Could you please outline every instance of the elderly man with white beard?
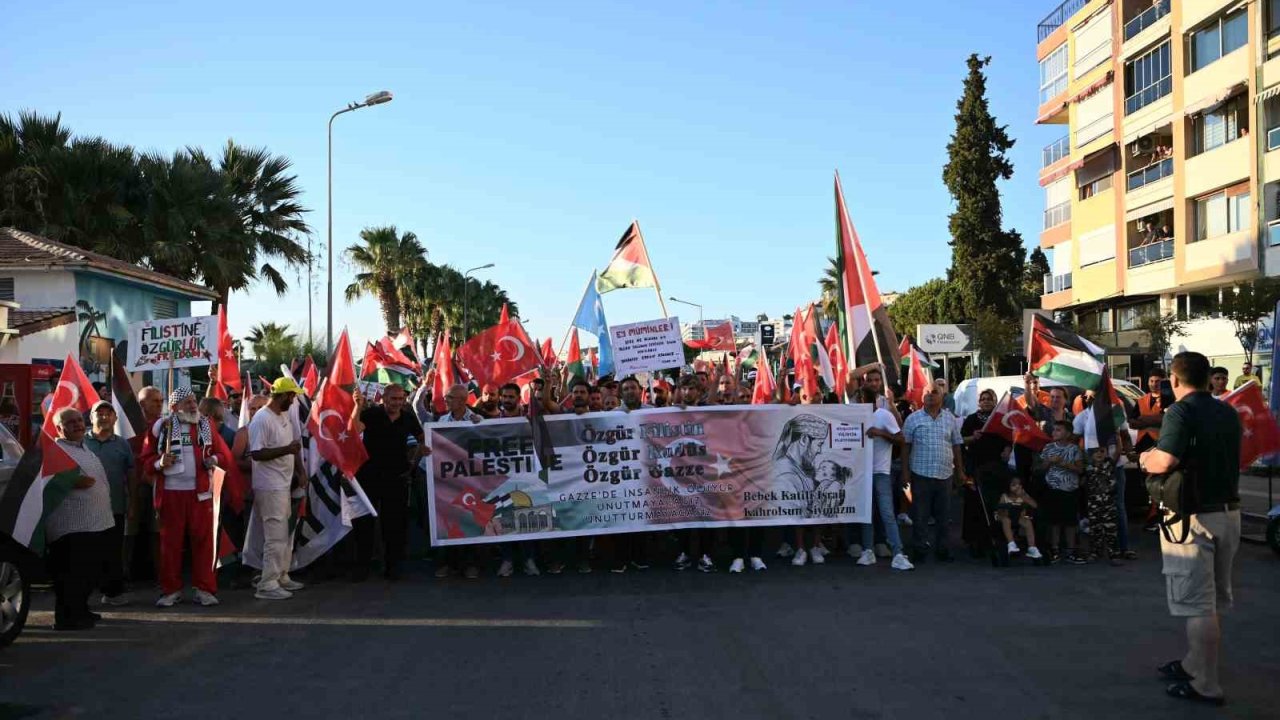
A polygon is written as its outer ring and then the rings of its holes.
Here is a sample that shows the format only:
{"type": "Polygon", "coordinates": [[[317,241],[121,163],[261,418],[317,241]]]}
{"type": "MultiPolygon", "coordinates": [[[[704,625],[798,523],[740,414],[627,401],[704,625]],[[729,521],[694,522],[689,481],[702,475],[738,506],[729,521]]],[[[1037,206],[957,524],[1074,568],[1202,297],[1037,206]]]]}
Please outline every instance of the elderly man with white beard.
{"type": "Polygon", "coordinates": [[[155,502],[160,518],[160,556],[159,579],[162,593],[156,605],[165,609],[181,601],[183,587],[182,566],[185,543],[190,541],[193,601],[202,606],[218,605],[214,557],[213,498],[210,472],[217,467],[235,469],[230,451],[208,419],[198,414],[197,399],[189,388],[178,387],[169,396],[170,416],[157,420],[146,437],[142,465],[148,480],[155,485],[155,502]]]}

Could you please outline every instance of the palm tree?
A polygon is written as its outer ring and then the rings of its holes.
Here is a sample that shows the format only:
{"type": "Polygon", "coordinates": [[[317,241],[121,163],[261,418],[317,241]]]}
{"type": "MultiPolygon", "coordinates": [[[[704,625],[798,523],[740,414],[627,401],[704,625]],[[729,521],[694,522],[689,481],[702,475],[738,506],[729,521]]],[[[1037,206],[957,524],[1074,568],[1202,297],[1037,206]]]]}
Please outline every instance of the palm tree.
{"type": "Polygon", "coordinates": [[[362,244],[351,245],[346,252],[348,258],[361,272],[357,273],[355,281],[346,288],[345,295],[348,302],[361,298],[366,294],[376,295],[380,304],[386,330],[390,334],[397,333],[401,325],[401,298],[397,285],[401,277],[426,262],[426,251],[412,231],[400,234],[395,226],[367,227],[359,233],[362,244]]]}
{"type": "Polygon", "coordinates": [[[828,264],[818,282],[821,294],[820,307],[822,314],[830,320],[839,316],[841,300],[841,281],[842,269],[839,262],[836,258],[828,257],[828,264]]]}

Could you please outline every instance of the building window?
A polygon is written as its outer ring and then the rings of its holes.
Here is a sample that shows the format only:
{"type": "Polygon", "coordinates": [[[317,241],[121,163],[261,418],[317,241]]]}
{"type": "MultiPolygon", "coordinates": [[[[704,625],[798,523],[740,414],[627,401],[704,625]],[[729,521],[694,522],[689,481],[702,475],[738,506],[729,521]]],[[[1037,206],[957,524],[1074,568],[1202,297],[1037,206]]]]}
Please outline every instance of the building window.
{"type": "Polygon", "coordinates": [[[154,319],[170,319],[178,317],[178,304],[176,300],[162,297],[153,297],[153,311],[154,319]]]}
{"type": "Polygon", "coordinates": [[[1142,303],[1118,308],[1119,322],[1119,330],[1124,331],[1137,330],[1145,317],[1157,314],[1157,301],[1142,303]]]}
{"type": "Polygon", "coordinates": [[[1280,0],[1268,0],[1267,4],[1266,17],[1268,36],[1273,36],[1280,33],[1280,0]]]}
{"type": "Polygon", "coordinates": [[[1242,137],[1247,131],[1247,113],[1242,97],[1238,96],[1225,102],[1217,108],[1200,114],[1194,117],[1192,122],[1195,154],[1212,150],[1242,137]]]}
{"type": "Polygon", "coordinates": [[[15,297],[14,278],[10,277],[0,278],[0,301],[14,301],[15,297]]]}
{"type": "Polygon", "coordinates": [[[1091,198],[1100,193],[1112,188],[1113,180],[1112,175],[1108,175],[1100,179],[1085,185],[1080,188],[1080,199],[1083,200],[1091,198]]]}
{"type": "Polygon", "coordinates": [[[1067,46],[1065,43],[1040,62],[1040,104],[1043,105],[1065,91],[1067,87],[1067,46]]]}
{"type": "Polygon", "coordinates": [[[1196,241],[1208,239],[1240,231],[1246,228],[1250,217],[1249,207],[1250,193],[1229,195],[1224,191],[1195,200],[1196,241]]]}
{"type": "Polygon", "coordinates": [[[1125,65],[1125,113],[1130,114],[1168,95],[1172,90],[1171,75],[1170,42],[1166,41],[1125,65]]]}
{"type": "Polygon", "coordinates": [[[1087,334],[1092,333],[1108,333],[1113,331],[1111,312],[1109,309],[1101,309],[1088,312],[1081,315],[1079,325],[1082,330],[1087,334]]]}
{"type": "Polygon", "coordinates": [[[1177,296],[1177,314],[1179,319],[1186,320],[1215,317],[1220,316],[1220,297],[1217,289],[1177,296]]]}
{"type": "Polygon", "coordinates": [[[1224,56],[1246,45],[1248,40],[1248,23],[1246,9],[1241,9],[1218,18],[1190,34],[1190,72],[1194,73],[1224,56]]]}

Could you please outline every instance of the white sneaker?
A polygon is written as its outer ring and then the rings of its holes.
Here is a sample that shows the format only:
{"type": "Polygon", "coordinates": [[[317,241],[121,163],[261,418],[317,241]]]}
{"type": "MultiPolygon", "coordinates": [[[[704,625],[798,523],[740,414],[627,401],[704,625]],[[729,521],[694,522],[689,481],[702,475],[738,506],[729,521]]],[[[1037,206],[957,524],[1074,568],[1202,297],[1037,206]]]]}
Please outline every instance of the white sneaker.
{"type": "Polygon", "coordinates": [[[777,551],[776,556],[780,558],[794,557],[795,551],[790,544],[784,541],[779,547],[777,551]]]}
{"type": "Polygon", "coordinates": [[[752,571],[762,571],[768,568],[762,559],[758,557],[751,557],[749,560],[752,571]]]}
{"type": "Polygon", "coordinates": [[[745,565],[743,560],[740,558],[735,558],[732,562],[729,568],[729,573],[742,573],[745,565]]]}
{"type": "Polygon", "coordinates": [[[819,552],[816,547],[809,551],[810,557],[810,562],[813,564],[825,564],[825,555],[819,552]]]}
{"type": "Polygon", "coordinates": [[[681,552],[675,561],[674,568],[678,571],[682,571],[688,569],[693,564],[687,553],[681,552]]]}
{"type": "Polygon", "coordinates": [[[859,558],[863,554],[864,550],[861,544],[854,543],[847,548],[847,554],[852,558],[859,558]]]}
{"type": "Polygon", "coordinates": [[[904,512],[897,515],[897,519],[900,524],[909,527],[913,525],[913,521],[908,514],[904,512]]]}
{"type": "Polygon", "coordinates": [[[1028,558],[1033,559],[1042,559],[1043,556],[1036,546],[1032,546],[1027,549],[1026,554],[1028,558]]]}
{"type": "Polygon", "coordinates": [[[792,561],[792,566],[802,566],[806,564],[808,560],[808,556],[805,550],[802,548],[795,551],[792,561]]]}
{"type": "Polygon", "coordinates": [[[499,568],[497,572],[497,576],[503,578],[512,577],[514,570],[514,564],[509,560],[502,560],[499,568]]]}
{"type": "Polygon", "coordinates": [[[891,568],[895,570],[913,570],[914,566],[904,554],[899,553],[893,557],[891,564],[891,568]]]}
{"type": "Polygon", "coordinates": [[[820,555],[825,558],[826,556],[830,554],[829,550],[825,546],[821,544],[816,544],[810,551],[810,555],[820,555]]]}
{"type": "Polygon", "coordinates": [[[291,592],[295,592],[305,588],[305,584],[295,580],[286,576],[286,577],[279,581],[280,586],[286,590],[291,592]]]}
{"type": "Polygon", "coordinates": [[[176,592],[161,596],[156,603],[156,607],[163,608],[169,608],[182,601],[182,595],[181,591],[176,592]]]}
{"type": "Polygon", "coordinates": [[[1020,549],[1018,545],[1015,541],[1009,541],[1007,547],[1007,553],[1011,555],[1019,553],[1020,549]]]}
{"type": "Polygon", "coordinates": [[[217,597],[210,593],[196,588],[193,593],[193,601],[197,604],[203,607],[209,607],[221,604],[217,597]]]}
{"type": "Polygon", "coordinates": [[[534,559],[528,557],[523,564],[523,573],[527,576],[540,576],[540,571],[534,559]]]}
{"type": "Polygon", "coordinates": [[[128,593],[121,593],[121,594],[114,596],[103,595],[100,600],[101,604],[105,606],[123,606],[127,605],[132,601],[128,593]]]}
{"type": "Polygon", "coordinates": [[[889,558],[893,556],[889,549],[888,546],[882,543],[877,543],[874,547],[874,553],[877,558],[889,558]]]}
{"type": "Polygon", "coordinates": [[[876,564],[876,558],[873,549],[868,549],[863,551],[858,559],[856,564],[862,566],[871,566],[876,564]]]}
{"type": "Polygon", "coordinates": [[[715,572],[715,566],[713,562],[708,556],[704,554],[699,561],[697,568],[700,572],[709,573],[715,572]]]}
{"type": "Polygon", "coordinates": [[[254,597],[258,599],[269,600],[285,600],[290,598],[294,595],[282,587],[278,587],[265,590],[260,589],[255,592],[254,597]]]}

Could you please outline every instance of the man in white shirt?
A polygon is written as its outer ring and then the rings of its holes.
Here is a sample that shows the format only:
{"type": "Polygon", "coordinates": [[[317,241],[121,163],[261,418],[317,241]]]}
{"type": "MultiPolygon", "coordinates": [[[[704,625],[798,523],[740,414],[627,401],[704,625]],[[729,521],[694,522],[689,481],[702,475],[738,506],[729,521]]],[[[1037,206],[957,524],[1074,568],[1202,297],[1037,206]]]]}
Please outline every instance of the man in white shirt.
{"type": "Polygon", "coordinates": [[[303,474],[298,472],[301,447],[300,435],[290,418],[290,409],[301,389],[292,379],[284,377],[275,381],[271,388],[271,400],[264,410],[255,414],[249,425],[249,450],[252,461],[252,479],[254,495],[253,523],[258,526],[251,534],[263,537],[261,578],[256,588],[255,598],[270,600],[283,600],[292,597],[293,592],[304,588],[303,584],[291,579],[288,574],[292,558],[292,545],[289,531],[290,493],[292,482],[296,474],[304,482],[303,474]]]}
{"type": "MultiPolygon", "coordinates": [[[[896,570],[913,570],[914,566],[903,552],[903,547],[894,511],[894,504],[891,469],[893,447],[903,445],[903,435],[894,413],[883,407],[876,407],[871,424],[865,433],[872,438],[873,466],[873,505],[881,520],[886,538],[893,555],[891,567],[896,570]]],[[[863,549],[856,563],[863,566],[875,565],[876,560],[873,548],[874,536],[873,524],[869,522],[861,526],[862,544],[863,549]]],[[[859,401],[874,406],[879,397],[875,389],[864,385],[859,391],[859,401]]]]}

